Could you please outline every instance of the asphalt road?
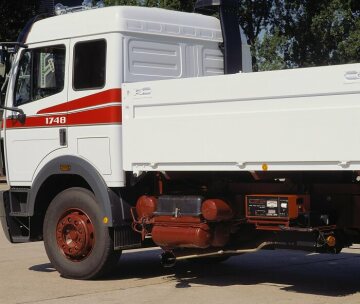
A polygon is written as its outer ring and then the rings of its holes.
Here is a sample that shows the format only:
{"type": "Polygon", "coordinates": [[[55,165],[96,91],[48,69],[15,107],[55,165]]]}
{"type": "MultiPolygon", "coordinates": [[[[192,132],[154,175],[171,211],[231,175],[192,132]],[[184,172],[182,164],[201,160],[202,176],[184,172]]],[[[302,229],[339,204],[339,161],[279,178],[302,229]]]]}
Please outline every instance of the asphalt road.
{"type": "Polygon", "coordinates": [[[175,268],[163,269],[159,262],[160,250],[137,250],[124,253],[112,275],[102,280],[94,281],[79,281],[64,279],[53,268],[46,256],[42,242],[26,244],[9,244],[0,231],[0,303],[41,303],[45,304],[76,303],[165,303],[169,304],[202,303],[247,303],[251,304],[262,303],[299,303],[303,304],[360,303],[360,244],[337,255],[323,255],[284,250],[270,251],[261,251],[257,253],[234,257],[221,264],[205,266],[198,266],[185,262],[178,263],[175,268]]]}
{"type": "Polygon", "coordinates": [[[0,238],[0,303],[128,303],[245,303],[348,303],[360,303],[360,247],[346,250],[338,255],[321,255],[282,250],[274,251],[266,251],[235,257],[221,264],[204,267],[183,262],[170,269],[163,269],[159,263],[159,250],[141,250],[124,253],[112,275],[103,280],[93,281],[75,281],[62,278],[52,267],[45,254],[42,242],[16,245],[9,244],[1,233],[0,238]]]}

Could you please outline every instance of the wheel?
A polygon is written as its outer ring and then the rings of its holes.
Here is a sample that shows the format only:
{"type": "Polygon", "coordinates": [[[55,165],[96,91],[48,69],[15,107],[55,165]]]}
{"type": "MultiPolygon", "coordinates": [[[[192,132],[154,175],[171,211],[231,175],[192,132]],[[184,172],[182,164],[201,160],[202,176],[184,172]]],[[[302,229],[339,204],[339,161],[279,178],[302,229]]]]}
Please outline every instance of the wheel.
{"type": "Polygon", "coordinates": [[[102,213],[93,193],[87,189],[81,188],[70,188],[59,193],[50,204],[46,213],[43,228],[44,243],[47,255],[55,268],[64,277],[75,279],[93,279],[103,275],[115,265],[120,257],[122,251],[114,251],[113,246],[113,241],[109,233],[109,228],[103,224],[101,215],[102,213]]]}

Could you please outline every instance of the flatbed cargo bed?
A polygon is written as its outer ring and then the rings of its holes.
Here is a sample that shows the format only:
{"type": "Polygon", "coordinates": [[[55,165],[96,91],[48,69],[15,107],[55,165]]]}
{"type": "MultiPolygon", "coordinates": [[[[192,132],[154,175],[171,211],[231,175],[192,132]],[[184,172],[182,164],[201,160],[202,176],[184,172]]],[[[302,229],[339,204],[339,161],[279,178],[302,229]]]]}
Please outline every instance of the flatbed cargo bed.
{"type": "Polygon", "coordinates": [[[123,84],[123,165],[125,170],[134,172],[147,171],[233,171],[241,170],[254,171],[266,169],[271,170],[360,170],[360,64],[344,65],[254,73],[242,73],[231,75],[123,84]]]}

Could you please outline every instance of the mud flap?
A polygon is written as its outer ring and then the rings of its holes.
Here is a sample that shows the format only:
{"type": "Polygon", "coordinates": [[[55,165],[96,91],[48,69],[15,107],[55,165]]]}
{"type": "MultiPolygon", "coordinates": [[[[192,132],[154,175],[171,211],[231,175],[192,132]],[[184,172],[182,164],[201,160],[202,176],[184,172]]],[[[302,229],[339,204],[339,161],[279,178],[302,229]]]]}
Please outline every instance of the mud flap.
{"type": "Polygon", "coordinates": [[[8,202],[9,195],[9,191],[0,191],[0,219],[3,230],[5,235],[9,242],[12,242],[11,235],[10,237],[10,232],[8,223],[7,218],[9,214],[9,207],[7,202],[8,202]]]}

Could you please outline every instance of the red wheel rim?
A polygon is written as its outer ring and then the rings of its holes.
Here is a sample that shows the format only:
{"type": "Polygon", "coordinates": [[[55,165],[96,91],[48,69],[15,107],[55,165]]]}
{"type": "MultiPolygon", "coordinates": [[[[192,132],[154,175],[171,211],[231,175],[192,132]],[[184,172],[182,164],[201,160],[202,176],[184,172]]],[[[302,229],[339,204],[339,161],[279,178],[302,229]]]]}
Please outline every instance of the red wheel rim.
{"type": "Polygon", "coordinates": [[[74,208],[66,211],[60,218],[57,224],[56,229],[56,238],[58,246],[65,256],[72,261],[76,262],[83,260],[89,256],[94,246],[95,240],[94,227],[90,219],[86,213],[79,209],[74,208]]]}

